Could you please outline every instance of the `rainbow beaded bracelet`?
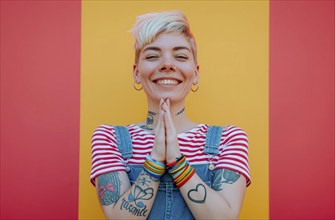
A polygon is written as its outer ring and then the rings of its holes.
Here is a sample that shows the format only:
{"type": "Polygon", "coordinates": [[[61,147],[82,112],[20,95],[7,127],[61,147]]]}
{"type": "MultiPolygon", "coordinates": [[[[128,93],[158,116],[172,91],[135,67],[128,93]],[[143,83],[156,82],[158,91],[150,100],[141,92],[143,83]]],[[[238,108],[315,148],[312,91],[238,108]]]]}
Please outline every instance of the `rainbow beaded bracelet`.
{"type": "Polygon", "coordinates": [[[182,187],[194,174],[195,172],[194,168],[191,166],[184,155],[183,155],[179,158],[177,158],[177,160],[173,162],[168,164],[168,171],[171,176],[172,176],[173,180],[176,184],[178,188],[182,187]]]}
{"type": "Polygon", "coordinates": [[[161,162],[157,161],[149,156],[149,154],[146,155],[146,160],[145,160],[143,165],[144,167],[144,169],[149,175],[158,179],[163,175],[164,175],[166,168],[165,164],[161,162]]]}

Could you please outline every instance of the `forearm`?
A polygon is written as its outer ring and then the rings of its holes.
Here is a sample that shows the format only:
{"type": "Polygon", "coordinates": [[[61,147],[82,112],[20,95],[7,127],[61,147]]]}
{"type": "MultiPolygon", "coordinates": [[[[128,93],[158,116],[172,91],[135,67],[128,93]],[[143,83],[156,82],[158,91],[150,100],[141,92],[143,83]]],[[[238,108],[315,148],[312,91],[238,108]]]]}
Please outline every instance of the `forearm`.
{"type": "Polygon", "coordinates": [[[238,210],[237,213],[233,210],[223,196],[209,187],[201,180],[197,174],[194,174],[191,179],[190,179],[179,189],[182,195],[193,215],[197,219],[238,219],[238,210]]]}
{"type": "Polygon", "coordinates": [[[211,218],[221,218],[232,219],[233,217],[229,203],[225,200],[223,196],[217,192],[207,186],[197,174],[184,155],[176,158],[176,160],[167,163],[168,171],[171,176],[176,184],[179,188],[182,195],[192,213],[196,219],[211,218]]]}
{"type": "MultiPolygon", "coordinates": [[[[101,204],[107,219],[146,219],[150,212],[154,201],[156,196],[159,183],[159,179],[154,178],[149,175],[146,171],[142,170],[133,185],[126,189],[125,192],[118,196],[118,198],[111,204],[107,206],[101,204]]],[[[121,186],[124,183],[120,182],[121,186]]]]}

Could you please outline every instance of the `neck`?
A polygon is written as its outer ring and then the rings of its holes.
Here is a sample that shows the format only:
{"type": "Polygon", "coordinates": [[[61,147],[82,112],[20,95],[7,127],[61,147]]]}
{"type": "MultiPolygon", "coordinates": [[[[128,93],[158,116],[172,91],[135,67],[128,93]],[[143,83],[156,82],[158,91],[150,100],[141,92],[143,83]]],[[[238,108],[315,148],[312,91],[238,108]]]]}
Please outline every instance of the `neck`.
{"type": "MultiPolygon", "coordinates": [[[[184,102],[178,103],[173,103],[172,101],[170,109],[172,119],[175,127],[177,131],[177,133],[181,133],[192,128],[192,127],[196,126],[196,123],[192,122],[187,116],[184,102]]],[[[158,113],[160,109],[159,104],[160,103],[157,103],[153,104],[149,104],[148,107],[148,112],[146,121],[140,123],[141,128],[148,130],[153,130],[155,127],[157,123],[159,115],[158,113]]]]}

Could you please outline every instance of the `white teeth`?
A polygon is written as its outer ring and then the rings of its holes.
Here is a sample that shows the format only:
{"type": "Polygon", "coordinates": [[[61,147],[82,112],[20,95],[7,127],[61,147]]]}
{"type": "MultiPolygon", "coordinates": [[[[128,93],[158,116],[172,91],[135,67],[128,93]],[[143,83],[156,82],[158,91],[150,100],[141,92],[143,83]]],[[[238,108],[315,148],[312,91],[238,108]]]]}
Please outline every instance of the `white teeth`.
{"type": "Polygon", "coordinates": [[[157,80],[157,84],[164,85],[175,85],[179,83],[177,80],[169,79],[164,79],[160,80],[157,80]]]}

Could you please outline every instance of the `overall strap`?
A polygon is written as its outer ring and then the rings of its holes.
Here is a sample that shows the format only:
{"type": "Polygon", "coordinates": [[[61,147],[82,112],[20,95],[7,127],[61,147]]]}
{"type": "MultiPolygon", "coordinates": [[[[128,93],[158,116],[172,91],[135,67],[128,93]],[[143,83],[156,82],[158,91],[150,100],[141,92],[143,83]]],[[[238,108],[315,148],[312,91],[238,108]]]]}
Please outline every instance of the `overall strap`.
{"type": "Polygon", "coordinates": [[[208,129],[206,137],[206,139],[204,153],[207,154],[215,155],[219,153],[220,142],[222,134],[223,128],[225,127],[219,126],[209,126],[208,129]]]}
{"type": "Polygon", "coordinates": [[[123,126],[116,126],[114,127],[117,140],[117,145],[123,157],[124,158],[126,159],[131,157],[132,155],[132,142],[129,131],[128,131],[127,127],[123,126]]]}

